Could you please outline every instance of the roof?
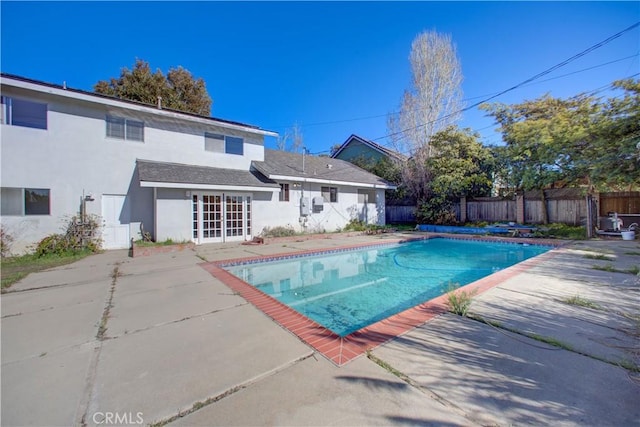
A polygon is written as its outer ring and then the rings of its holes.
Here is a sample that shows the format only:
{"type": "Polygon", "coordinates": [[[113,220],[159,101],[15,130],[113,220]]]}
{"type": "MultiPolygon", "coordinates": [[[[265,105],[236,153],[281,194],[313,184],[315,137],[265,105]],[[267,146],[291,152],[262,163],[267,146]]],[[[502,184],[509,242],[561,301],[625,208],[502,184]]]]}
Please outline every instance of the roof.
{"type": "Polygon", "coordinates": [[[267,177],[274,180],[284,180],[288,179],[306,182],[314,182],[346,185],[350,186],[371,187],[391,189],[396,189],[395,185],[346,161],[325,157],[320,157],[269,149],[265,149],[265,159],[261,162],[257,161],[251,162],[255,169],[267,177]]]}
{"type": "MultiPolygon", "coordinates": [[[[219,118],[204,116],[193,113],[165,108],[158,109],[156,105],[149,104],[83,90],[71,88],[67,86],[49,83],[7,73],[1,72],[0,76],[3,79],[0,83],[7,84],[6,79],[10,79],[15,81],[50,89],[58,91],[57,95],[67,95],[76,94],[85,97],[89,97],[95,102],[100,102],[104,103],[109,101],[131,106],[143,107],[152,113],[163,114],[169,113],[187,119],[196,119],[201,120],[245,128],[273,136],[277,136],[277,133],[263,129],[257,126],[219,118]]],[[[47,92],[53,93],[51,90],[47,92]]]]}
{"type": "Polygon", "coordinates": [[[407,160],[407,157],[402,154],[398,152],[356,135],[352,134],[331,156],[332,158],[336,158],[354,139],[361,143],[384,155],[389,157],[403,162],[407,160]]]}
{"type": "Polygon", "coordinates": [[[182,188],[201,186],[208,188],[243,187],[247,189],[271,191],[271,189],[280,189],[279,184],[259,174],[244,170],[220,168],[143,160],[137,159],[137,165],[140,182],[148,184],[142,186],[154,186],[182,188]]]}

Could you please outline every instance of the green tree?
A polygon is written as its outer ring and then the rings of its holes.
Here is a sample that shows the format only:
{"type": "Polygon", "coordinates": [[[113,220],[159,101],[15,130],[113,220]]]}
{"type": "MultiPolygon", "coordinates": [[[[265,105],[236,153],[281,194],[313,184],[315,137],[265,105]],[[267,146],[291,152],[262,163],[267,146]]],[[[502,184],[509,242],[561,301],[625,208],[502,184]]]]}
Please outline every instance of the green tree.
{"type": "Polygon", "coordinates": [[[613,87],[625,91],[623,96],[605,100],[584,94],[580,94],[568,99],[561,99],[545,96],[535,100],[512,105],[498,104],[486,104],[481,107],[500,124],[505,146],[493,149],[497,162],[501,167],[498,172],[499,179],[509,187],[515,190],[541,189],[559,182],[565,185],[586,185],[591,189],[609,189],[632,188],[640,182],[639,152],[640,130],[640,84],[636,79],[613,82],[613,87]]]}
{"type": "Polygon", "coordinates": [[[603,189],[618,189],[631,191],[640,188],[640,80],[627,79],[614,82],[613,87],[624,91],[623,96],[608,99],[603,105],[603,109],[598,122],[597,145],[591,154],[592,162],[589,171],[590,179],[599,187],[603,189]]]}
{"type": "MultiPolygon", "coordinates": [[[[424,169],[429,171],[430,179],[424,190],[425,197],[419,200],[418,215],[420,221],[439,224],[444,223],[455,223],[456,219],[453,207],[461,196],[472,197],[487,196],[491,193],[492,181],[492,174],[494,162],[490,149],[483,146],[479,140],[480,135],[469,129],[460,129],[454,125],[436,133],[431,139],[431,145],[436,154],[427,159],[424,169]]],[[[412,161],[408,167],[416,167],[412,161]]]]}
{"type": "Polygon", "coordinates": [[[94,86],[94,91],[98,93],[157,106],[159,96],[161,99],[161,103],[164,108],[193,113],[205,116],[210,116],[212,101],[207,92],[205,83],[202,78],[195,79],[189,71],[181,67],[171,68],[166,76],[158,69],[153,73],[147,61],[137,59],[132,70],[123,68],[119,77],[98,81],[94,86]]]}

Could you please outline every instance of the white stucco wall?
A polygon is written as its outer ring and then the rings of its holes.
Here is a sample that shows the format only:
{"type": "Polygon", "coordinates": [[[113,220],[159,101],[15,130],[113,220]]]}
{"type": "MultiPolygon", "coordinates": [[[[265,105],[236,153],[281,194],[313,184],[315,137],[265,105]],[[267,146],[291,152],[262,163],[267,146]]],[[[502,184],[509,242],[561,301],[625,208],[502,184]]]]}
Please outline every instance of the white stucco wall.
{"type": "Polygon", "coordinates": [[[174,242],[191,241],[192,237],[192,223],[188,220],[192,215],[192,203],[190,197],[186,196],[186,191],[182,189],[167,189],[159,188],[156,192],[156,241],[164,241],[171,238],[174,242]]]}
{"type": "MultiPolygon", "coordinates": [[[[251,160],[264,160],[263,135],[227,129],[211,124],[193,123],[175,118],[158,117],[148,113],[72,99],[46,93],[39,93],[3,84],[1,94],[48,104],[48,128],[44,130],[0,124],[1,187],[50,189],[50,215],[2,216],[2,226],[17,238],[12,251],[19,253],[48,234],[60,232],[67,218],[78,212],[82,195],[92,193],[95,200],[87,203],[87,212],[102,215],[101,194],[127,195],[132,222],[144,222],[146,232],[155,229],[152,212],[153,188],[140,188],[135,171],[136,159],[248,170],[251,160]],[[144,143],[106,137],[106,114],[144,121],[144,143]],[[204,151],[204,131],[244,137],[244,156],[204,151]]],[[[166,218],[167,230],[175,229],[178,235],[166,236],[174,239],[189,238],[189,234],[172,222],[174,218],[166,218]]],[[[160,206],[168,212],[186,211],[176,203],[167,201],[160,206]]],[[[188,202],[185,224],[189,225],[188,202]]]]}
{"type": "Polygon", "coordinates": [[[289,183],[290,189],[290,202],[279,202],[277,193],[270,198],[254,194],[255,211],[261,213],[255,217],[255,235],[261,234],[265,227],[284,226],[289,226],[298,232],[331,232],[345,227],[352,219],[357,218],[365,219],[364,214],[366,213],[366,222],[370,224],[384,225],[385,218],[384,211],[384,189],[376,189],[376,203],[370,203],[365,207],[362,203],[358,203],[358,191],[357,187],[312,183],[302,183],[296,188],[293,181],[288,182],[282,181],[282,183],[289,183]],[[324,186],[338,187],[338,199],[336,203],[324,202],[322,212],[314,212],[312,202],[315,197],[322,197],[321,189],[324,186]],[[310,214],[300,222],[300,197],[308,198],[310,205],[310,214]]]}

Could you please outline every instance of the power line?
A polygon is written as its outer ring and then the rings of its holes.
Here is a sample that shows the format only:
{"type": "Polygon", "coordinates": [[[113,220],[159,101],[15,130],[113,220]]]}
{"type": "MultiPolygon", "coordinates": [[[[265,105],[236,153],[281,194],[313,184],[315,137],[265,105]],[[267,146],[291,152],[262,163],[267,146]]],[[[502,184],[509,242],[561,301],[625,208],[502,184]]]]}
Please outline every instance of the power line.
{"type": "MultiPolygon", "coordinates": [[[[390,115],[399,114],[399,111],[393,111],[388,113],[357,117],[345,119],[324,121],[305,124],[300,125],[301,128],[320,126],[366,120],[377,118],[386,117],[390,115]]],[[[534,84],[538,84],[570,76],[601,67],[633,58],[637,58],[640,54],[640,53],[635,53],[635,54],[596,65],[551,78],[538,81],[534,83],[530,83],[521,87],[529,86],[534,84]]],[[[492,93],[466,98],[462,100],[463,102],[495,95],[500,92],[494,92],[492,93]]],[[[273,128],[284,128],[289,126],[287,125],[280,126],[270,126],[273,128]]]]}
{"type": "Polygon", "coordinates": [[[530,78],[507,89],[501,91],[496,94],[475,103],[469,106],[456,111],[434,120],[409,128],[373,139],[372,141],[399,135],[411,130],[417,129],[448,118],[469,110],[498,97],[523,86],[548,74],[605,45],[621,36],[625,33],[634,29],[640,26],[640,21],[627,28],[588,48],[569,58],[537,74],[530,78]]]}

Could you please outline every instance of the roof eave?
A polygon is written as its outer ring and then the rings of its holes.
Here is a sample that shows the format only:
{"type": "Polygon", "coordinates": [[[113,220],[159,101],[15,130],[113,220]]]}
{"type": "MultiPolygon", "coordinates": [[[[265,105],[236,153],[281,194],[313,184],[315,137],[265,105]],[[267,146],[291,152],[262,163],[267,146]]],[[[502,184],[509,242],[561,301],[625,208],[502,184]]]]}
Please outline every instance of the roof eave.
{"type": "Polygon", "coordinates": [[[231,123],[213,118],[195,116],[170,110],[165,110],[154,107],[109,97],[97,95],[75,89],[71,90],[57,87],[53,85],[11,77],[3,74],[0,78],[0,85],[5,85],[68,98],[87,102],[152,114],[170,118],[184,120],[202,124],[215,125],[220,127],[268,136],[277,137],[278,133],[247,125],[231,123]]]}

